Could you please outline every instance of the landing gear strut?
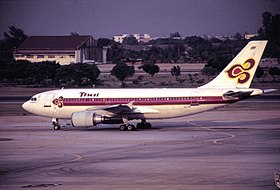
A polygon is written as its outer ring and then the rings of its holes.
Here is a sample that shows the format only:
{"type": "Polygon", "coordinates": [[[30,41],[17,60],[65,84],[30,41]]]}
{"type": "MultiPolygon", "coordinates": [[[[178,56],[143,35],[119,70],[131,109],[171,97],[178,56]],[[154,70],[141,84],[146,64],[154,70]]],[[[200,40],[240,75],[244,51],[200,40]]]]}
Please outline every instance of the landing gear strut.
{"type": "Polygon", "coordinates": [[[56,118],[52,118],[53,129],[56,130],[60,130],[61,128],[61,127],[58,122],[58,119],[56,118]]]}
{"type": "Polygon", "coordinates": [[[151,129],[152,127],[151,123],[146,122],[146,120],[141,120],[141,123],[138,123],[137,126],[138,129],[151,129]]]}

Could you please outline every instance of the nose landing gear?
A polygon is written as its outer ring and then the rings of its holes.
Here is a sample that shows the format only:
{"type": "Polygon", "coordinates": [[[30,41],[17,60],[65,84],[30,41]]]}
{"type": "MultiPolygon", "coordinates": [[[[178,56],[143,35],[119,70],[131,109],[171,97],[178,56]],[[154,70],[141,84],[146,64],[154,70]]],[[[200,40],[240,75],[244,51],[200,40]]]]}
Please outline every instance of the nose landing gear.
{"type": "Polygon", "coordinates": [[[55,125],[53,126],[54,130],[60,130],[61,129],[60,125],[55,125]]]}
{"type": "Polygon", "coordinates": [[[61,128],[61,127],[58,122],[58,119],[56,118],[52,118],[53,129],[56,130],[60,130],[61,128]]]}

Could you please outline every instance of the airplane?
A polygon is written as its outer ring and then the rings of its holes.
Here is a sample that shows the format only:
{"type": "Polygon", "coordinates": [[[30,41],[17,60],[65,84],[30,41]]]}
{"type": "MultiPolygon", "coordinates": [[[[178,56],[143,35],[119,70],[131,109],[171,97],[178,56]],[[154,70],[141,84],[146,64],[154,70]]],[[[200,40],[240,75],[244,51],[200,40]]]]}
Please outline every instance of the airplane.
{"type": "Polygon", "coordinates": [[[195,88],[155,88],[147,89],[143,88],[137,89],[99,89],[95,88],[89,89],[62,89],[43,92],[35,95],[21,106],[26,110],[34,114],[51,118],[54,130],[60,130],[59,119],[70,119],[73,127],[84,128],[94,127],[100,124],[120,124],[119,128],[122,132],[126,130],[131,131],[137,129],[148,129],[153,126],[146,120],[174,118],[186,116],[203,112],[217,108],[268,92],[274,91],[275,89],[266,90],[249,88],[266,45],[268,41],[250,41],[225,68],[218,76],[208,83],[202,86],[195,88]],[[136,127],[128,122],[131,120],[141,120],[136,127]]]}

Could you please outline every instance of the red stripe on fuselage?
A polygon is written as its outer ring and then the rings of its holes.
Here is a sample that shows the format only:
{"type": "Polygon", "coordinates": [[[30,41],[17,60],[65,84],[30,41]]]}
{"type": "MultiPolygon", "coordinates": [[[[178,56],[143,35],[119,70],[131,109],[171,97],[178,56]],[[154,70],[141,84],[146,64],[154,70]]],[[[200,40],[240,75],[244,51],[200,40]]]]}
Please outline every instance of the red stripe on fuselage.
{"type": "Polygon", "coordinates": [[[139,106],[166,105],[186,105],[194,103],[205,104],[214,104],[233,103],[239,100],[227,100],[220,96],[221,97],[176,97],[154,98],[64,98],[63,101],[63,105],[66,106],[99,106],[112,105],[127,104],[130,102],[134,101],[133,105],[139,106]]]}

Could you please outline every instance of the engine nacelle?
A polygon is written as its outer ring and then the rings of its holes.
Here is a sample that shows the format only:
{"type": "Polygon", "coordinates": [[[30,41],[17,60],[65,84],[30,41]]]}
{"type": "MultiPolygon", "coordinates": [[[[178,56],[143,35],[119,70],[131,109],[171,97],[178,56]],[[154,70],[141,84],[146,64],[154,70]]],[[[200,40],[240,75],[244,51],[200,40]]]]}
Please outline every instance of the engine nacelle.
{"type": "Polygon", "coordinates": [[[74,112],[71,117],[71,120],[73,127],[90,127],[95,126],[98,124],[118,124],[123,123],[123,119],[122,118],[110,117],[100,115],[90,111],[83,111],[81,112],[74,112]]]}

